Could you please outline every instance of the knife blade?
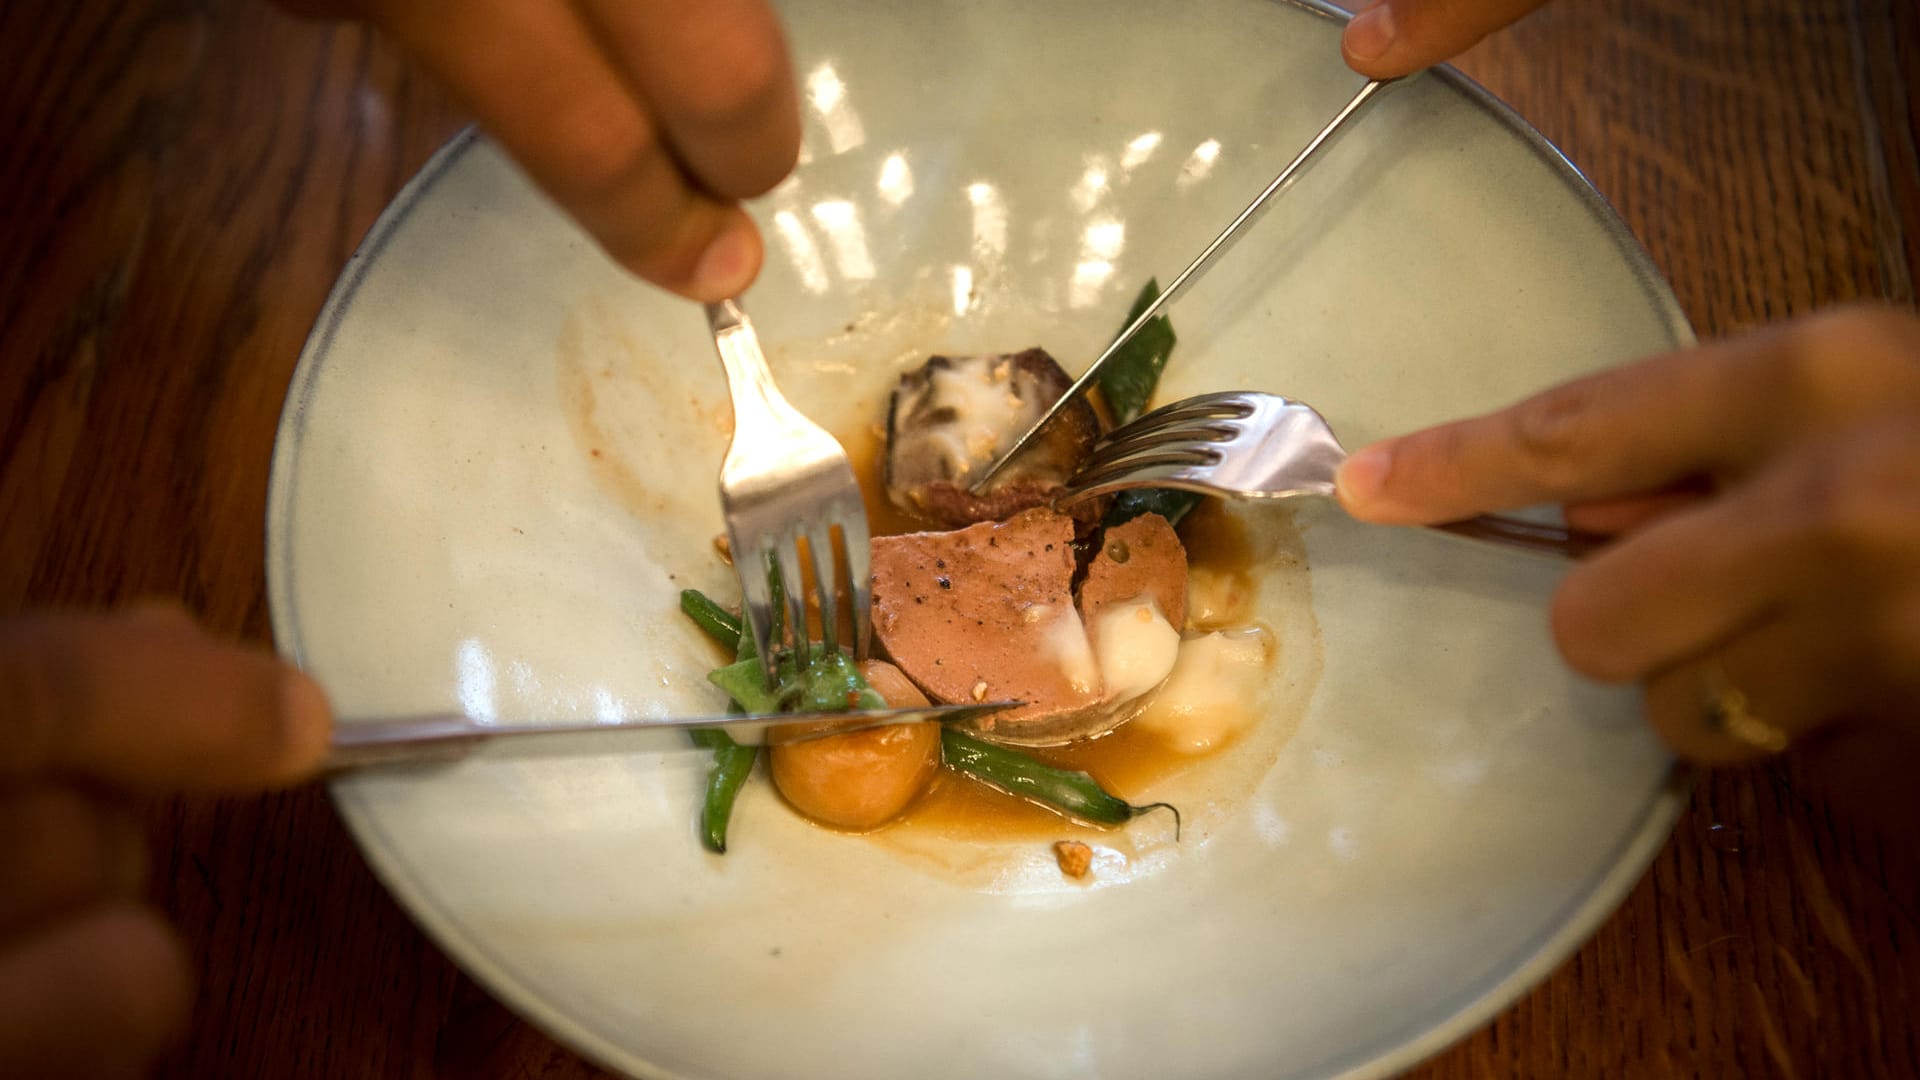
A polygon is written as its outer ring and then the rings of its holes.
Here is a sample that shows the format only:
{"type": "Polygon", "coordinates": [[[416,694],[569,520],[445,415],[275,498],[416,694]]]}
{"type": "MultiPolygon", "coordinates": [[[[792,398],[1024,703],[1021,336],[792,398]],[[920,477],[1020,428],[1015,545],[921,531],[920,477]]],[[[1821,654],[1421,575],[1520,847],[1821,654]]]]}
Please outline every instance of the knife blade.
{"type": "Polygon", "coordinates": [[[452,761],[485,749],[488,756],[517,757],[592,756],[693,748],[693,744],[675,736],[691,729],[719,729],[745,745],[768,745],[812,739],[895,724],[929,722],[970,727],[984,717],[1024,704],[1018,701],[831,713],[738,714],[684,717],[641,717],[553,722],[497,722],[454,712],[344,719],[337,724],[324,770],[330,773],[376,766],[452,761]]]}

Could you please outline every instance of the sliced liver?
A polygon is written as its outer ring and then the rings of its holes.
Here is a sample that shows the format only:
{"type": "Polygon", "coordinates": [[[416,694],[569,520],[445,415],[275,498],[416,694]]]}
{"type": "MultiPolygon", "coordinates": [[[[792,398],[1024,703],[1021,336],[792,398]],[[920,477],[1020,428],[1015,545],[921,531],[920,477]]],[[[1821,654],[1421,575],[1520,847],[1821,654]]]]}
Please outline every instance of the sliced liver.
{"type": "Polygon", "coordinates": [[[1038,604],[1055,613],[1069,609],[1075,564],[1073,520],[1047,509],[1034,509],[1001,523],[989,522],[950,532],[922,533],[877,538],[872,542],[873,626],[878,641],[899,668],[935,701],[1023,700],[1028,706],[993,717],[993,731],[1010,736],[1047,727],[1050,722],[1097,704],[1099,695],[1076,689],[1052,656],[1046,640],[1048,619],[1029,620],[1028,611],[1038,604]]]}
{"type": "Polygon", "coordinates": [[[1163,517],[1146,514],[1110,531],[1089,566],[1077,609],[1071,592],[1076,566],[1073,519],[1043,508],[1026,511],[1002,523],[986,522],[955,531],[880,537],[872,541],[873,625],[877,641],[903,673],[935,701],[1020,700],[1028,705],[991,718],[981,726],[1004,741],[1033,744],[1067,741],[1100,728],[1111,711],[1098,689],[1078,689],[1065,670],[1051,637],[1062,614],[1079,610],[1089,629],[1104,607],[1150,596],[1175,629],[1185,625],[1187,570],[1183,544],[1163,517]]]}
{"type": "Polygon", "coordinates": [[[1087,575],[1080,589],[1080,609],[1090,634],[1094,633],[1101,610],[1110,605],[1130,602],[1149,595],[1176,631],[1185,628],[1188,567],[1184,546],[1166,518],[1149,512],[1106,531],[1102,538],[1102,547],[1089,564],[1087,575]]]}

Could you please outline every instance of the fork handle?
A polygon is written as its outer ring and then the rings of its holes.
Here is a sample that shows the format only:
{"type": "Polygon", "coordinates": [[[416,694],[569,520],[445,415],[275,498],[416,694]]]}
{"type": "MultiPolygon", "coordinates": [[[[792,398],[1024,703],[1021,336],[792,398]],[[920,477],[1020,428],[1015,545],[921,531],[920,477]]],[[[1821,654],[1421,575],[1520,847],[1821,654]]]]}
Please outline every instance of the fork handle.
{"type": "Polygon", "coordinates": [[[777,388],[746,313],[735,299],[706,304],[706,313],[729,388],[737,429],[758,423],[766,412],[785,400],[777,388]]]}
{"type": "Polygon", "coordinates": [[[1489,514],[1433,525],[1435,529],[1468,538],[1541,553],[1575,559],[1583,558],[1608,542],[1609,538],[1598,534],[1506,516],[1489,514]]]}

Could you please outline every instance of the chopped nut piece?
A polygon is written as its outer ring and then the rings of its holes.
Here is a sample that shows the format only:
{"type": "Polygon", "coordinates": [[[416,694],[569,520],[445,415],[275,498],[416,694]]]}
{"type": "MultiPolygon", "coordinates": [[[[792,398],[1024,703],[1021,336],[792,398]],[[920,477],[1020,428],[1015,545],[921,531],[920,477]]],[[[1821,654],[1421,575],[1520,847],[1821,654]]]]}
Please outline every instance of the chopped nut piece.
{"type": "Polygon", "coordinates": [[[986,697],[988,689],[988,683],[984,680],[980,680],[973,685],[971,692],[972,699],[976,701],[984,701],[986,697]]]}
{"type": "Polygon", "coordinates": [[[1078,841],[1062,840],[1054,843],[1053,848],[1057,862],[1062,872],[1069,877],[1078,879],[1086,877],[1090,871],[1093,851],[1087,844],[1078,841]]]}

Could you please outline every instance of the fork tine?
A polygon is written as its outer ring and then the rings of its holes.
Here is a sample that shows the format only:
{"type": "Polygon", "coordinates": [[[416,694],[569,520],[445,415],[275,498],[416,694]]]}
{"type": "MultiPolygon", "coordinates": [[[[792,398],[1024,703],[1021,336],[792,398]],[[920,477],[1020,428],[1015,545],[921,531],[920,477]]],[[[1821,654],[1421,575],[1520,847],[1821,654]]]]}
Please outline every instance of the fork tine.
{"type": "Polygon", "coordinates": [[[806,597],[797,544],[798,536],[789,534],[782,537],[775,550],[787,602],[789,647],[795,659],[796,670],[802,670],[809,666],[811,658],[810,642],[806,616],[806,597]]]}
{"type": "Polygon", "coordinates": [[[772,627],[775,612],[770,575],[772,554],[764,549],[755,550],[741,546],[735,538],[734,549],[743,599],[743,612],[752,635],[764,674],[769,684],[775,680],[776,660],[773,654],[772,627]]]}
{"type": "Polygon", "coordinates": [[[1142,469],[1129,468],[1102,470],[1098,475],[1080,475],[1054,499],[1054,506],[1070,505],[1090,498],[1130,488],[1145,487],[1173,487],[1205,493],[1216,493],[1216,489],[1202,482],[1203,473],[1189,466],[1173,465],[1160,465],[1142,469]]]}
{"type": "Polygon", "coordinates": [[[1254,399],[1273,396],[1240,390],[1228,390],[1192,396],[1164,407],[1159,411],[1173,412],[1177,407],[1192,410],[1210,410],[1221,416],[1244,418],[1253,414],[1257,409],[1254,399]]]}
{"type": "Polygon", "coordinates": [[[1139,475],[1161,475],[1163,470],[1183,471],[1207,468],[1212,463],[1203,459],[1175,456],[1159,456],[1111,463],[1095,468],[1083,469],[1072,478],[1069,486],[1076,489],[1098,484],[1108,484],[1114,481],[1139,475]]]}
{"type": "Polygon", "coordinates": [[[838,608],[833,540],[830,523],[818,525],[806,533],[804,537],[815,584],[814,591],[820,609],[823,643],[828,650],[838,650],[838,608]]]}
{"type": "Polygon", "coordinates": [[[1080,467],[1080,471],[1154,452],[1187,453],[1198,455],[1207,460],[1217,460],[1220,452],[1216,447],[1231,441],[1243,433],[1216,425],[1202,431],[1170,430],[1159,434],[1107,443],[1097,446],[1080,467]]]}
{"type": "Polygon", "coordinates": [[[1153,446],[1185,441],[1204,442],[1227,442],[1240,434],[1240,430],[1215,417],[1180,424],[1172,424],[1145,432],[1117,432],[1118,438],[1111,434],[1095,447],[1094,455],[1122,449],[1153,446]]]}
{"type": "Polygon", "coordinates": [[[844,547],[843,556],[847,570],[854,638],[853,645],[855,660],[868,659],[870,647],[871,593],[870,540],[864,505],[855,497],[836,514],[844,547]]]}
{"type": "Polygon", "coordinates": [[[752,549],[735,542],[735,551],[751,550],[771,568],[771,597],[743,578],[746,591],[758,601],[753,629],[770,665],[779,647],[792,648],[796,666],[805,667],[811,661],[806,568],[813,570],[813,595],[823,621],[822,646],[838,648],[840,604],[836,578],[841,556],[833,532],[838,529],[848,571],[855,653],[863,658],[869,648],[871,587],[866,510],[843,446],[780,395],[751,322],[735,300],[707,305],[706,312],[734,408],[735,424],[721,471],[721,502],[731,532],[744,520],[766,528],[746,530],[762,543],[752,549]],[[787,633],[782,635],[777,627],[781,607],[787,609],[787,633]]]}
{"type": "Polygon", "coordinates": [[[1197,422],[1202,423],[1222,419],[1214,411],[1186,409],[1184,402],[1146,414],[1109,432],[1102,441],[1122,440],[1128,441],[1165,430],[1178,429],[1197,422]]]}
{"type": "Polygon", "coordinates": [[[1129,448],[1121,452],[1090,458],[1076,473],[1075,480],[1094,473],[1116,470],[1125,471],[1161,465],[1204,467],[1218,464],[1222,457],[1221,452],[1206,445],[1169,445],[1129,448]]]}
{"type": "Polygon", "coordinates": [[[1254,414],[1256,410],[1240,392],[1221,392],[1181,400],[1144,414],[1112,433],[1129,437],[1174,424],[1186,423],[1202,419],[1244,419],[1254,414]]]}

